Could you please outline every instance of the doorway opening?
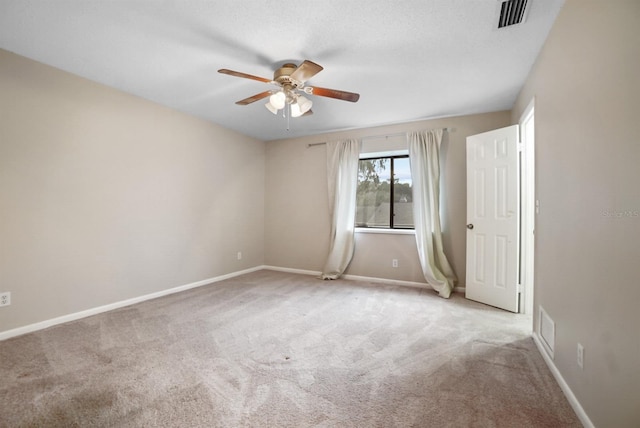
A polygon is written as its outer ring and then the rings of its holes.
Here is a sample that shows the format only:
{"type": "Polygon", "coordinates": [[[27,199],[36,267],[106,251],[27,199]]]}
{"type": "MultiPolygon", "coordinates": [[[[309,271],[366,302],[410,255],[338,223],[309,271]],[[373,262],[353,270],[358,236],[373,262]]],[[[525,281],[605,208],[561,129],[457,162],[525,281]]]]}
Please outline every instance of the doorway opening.
{"type": "Polygon", "coordinates": [[[533,99],[524,111],[519,122],[521,148],[520,155],[520,214],[520,262],[519,276],[521,286],[520,301],[520,312],[529,315],[533,315],[534,307],[534,260],[535,216],[539,208],[539,204],[535,197],[535,112],[533,99]]]}

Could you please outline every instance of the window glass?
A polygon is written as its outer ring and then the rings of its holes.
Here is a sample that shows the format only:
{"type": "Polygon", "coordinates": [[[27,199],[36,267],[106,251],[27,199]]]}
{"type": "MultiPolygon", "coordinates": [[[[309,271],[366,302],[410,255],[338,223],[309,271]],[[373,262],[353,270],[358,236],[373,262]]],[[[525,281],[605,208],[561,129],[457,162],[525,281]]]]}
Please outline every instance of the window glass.
{"type": "Polygon", "coordinates": [[[412,195],[411,177],[408,156],[391,156],[385,157],[363,159],[359,160],[356,220],[356,226],[360,227],[383,228],[413,228],[412,195]]]}
{"type": "Polygon", "coordinates": [[[393,207],[394,219],[394,228],[414,228],[413,213],[412,190],[412,185],[409,160],[407,157],[393,159],[395,176],[394,185],[394,203],[393,207]]]}

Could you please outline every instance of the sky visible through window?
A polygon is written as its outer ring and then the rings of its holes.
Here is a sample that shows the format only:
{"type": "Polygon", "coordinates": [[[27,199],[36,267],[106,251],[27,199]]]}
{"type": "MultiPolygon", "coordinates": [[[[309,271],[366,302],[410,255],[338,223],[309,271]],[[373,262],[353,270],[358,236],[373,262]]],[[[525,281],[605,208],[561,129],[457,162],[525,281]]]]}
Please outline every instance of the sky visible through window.
{"type": "MultiPolygon", "coordinates": [[[[411,177],[410,166],[407,158],[407,162],[396,162],[394,170],[396,177],[400,183],[411,183],[411,177]]],[[[388,180],[388,177],[385,178],[388,180]]]]}
{"type": "MultiPolygon", "coordinates": [[[[408,184],[412,183],[411,179],[411,175],[409,159],[397,159],[394,166],[395,177],[399,183],[408,184]]],[[[390,169],[386,168],[379,168],[378,172],[380,180],[383,181],[390,182],[390,169]]]]}

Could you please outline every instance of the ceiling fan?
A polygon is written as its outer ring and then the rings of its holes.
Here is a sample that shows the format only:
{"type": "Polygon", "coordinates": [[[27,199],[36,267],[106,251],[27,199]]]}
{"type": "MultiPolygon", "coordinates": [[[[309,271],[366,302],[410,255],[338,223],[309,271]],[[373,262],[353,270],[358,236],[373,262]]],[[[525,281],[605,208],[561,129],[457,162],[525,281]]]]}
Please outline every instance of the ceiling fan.
{"type": "Polygon", "coordinates": [[[353,102],[357,102],[360,94],[344,91],[324,88],[313,86],[305,86],[306,81],[321,71],[323,67],[313,62],[306,60],[298,66],[292,63],[286,63],[276,70],[272,79],[265,78],[222,68],[218,72],[238,77],[245,78],[276,85],[279,89],[265,91],[236,102],[239,105],[247,105],[262,99],[269,97],[269,101],[264,106],[275,115],[282,109],[292,117],[297,117],[311,114],[312,101],[305,97],[301,93],[326,97],[353,102]],[[288,105],[289,109],[285,109],[288,105]]]}

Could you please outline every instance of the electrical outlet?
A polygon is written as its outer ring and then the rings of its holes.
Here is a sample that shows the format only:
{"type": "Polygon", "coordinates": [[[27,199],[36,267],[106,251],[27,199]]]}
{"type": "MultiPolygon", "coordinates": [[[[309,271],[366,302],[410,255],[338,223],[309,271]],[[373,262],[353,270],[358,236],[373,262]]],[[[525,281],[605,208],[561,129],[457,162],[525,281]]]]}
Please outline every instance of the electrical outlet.
{"type": "Polygon", "coordinates": [[[1,293],[0,294],[0,306],[7,306],[11,304],[11,293],[9,292],[3,292],[1,293]]]}
{"type": "Polygon", "coordinates": [[[584,363],[584,348],[582,344],[578,343],[577,346],[577,363],[580,368],[583,369],[584,363]]]}
{"type": "Polygon", "coordinates": [[[392,266],[393,268],[397,268],[398,266],[398,261],[397,259],[393,259],[392,262],[392,266]]]}
{"type": "Polygon", "coordinates": [[[238,251],[237,254],[237,260],[241,260],[242,258],[242,252],[238,251]]]}

